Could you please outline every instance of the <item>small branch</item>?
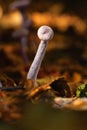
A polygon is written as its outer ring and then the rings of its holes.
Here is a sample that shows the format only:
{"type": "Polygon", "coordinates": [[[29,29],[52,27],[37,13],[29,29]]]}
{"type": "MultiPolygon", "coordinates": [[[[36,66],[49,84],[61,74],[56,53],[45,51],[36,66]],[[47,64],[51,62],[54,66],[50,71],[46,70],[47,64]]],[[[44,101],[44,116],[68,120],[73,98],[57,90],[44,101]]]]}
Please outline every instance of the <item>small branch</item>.
{"type": "Polygon", "coordinates": [[[13,87],[9,86],[10,87],[4,87],[0,88],[0,91],[13,91],[22,90],[26,89],[24,87],[20,86],[13,87]]]}

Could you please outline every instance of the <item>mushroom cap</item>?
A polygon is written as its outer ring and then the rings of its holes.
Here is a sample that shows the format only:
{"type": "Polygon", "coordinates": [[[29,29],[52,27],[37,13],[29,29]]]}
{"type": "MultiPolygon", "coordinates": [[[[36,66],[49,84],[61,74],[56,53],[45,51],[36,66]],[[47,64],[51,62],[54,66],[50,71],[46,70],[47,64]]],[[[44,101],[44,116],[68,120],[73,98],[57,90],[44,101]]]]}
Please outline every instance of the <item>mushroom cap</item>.
{"type": "Polygon", "coordinates": [[[38,29],[38,30],[37,34],[39,38],[40,39],[44,41],[47,41],[52,39],[54,35],[54,33],[52,29],[51,28],[51,27],[44,25],[42,26],[38,29]]]}
{"type": "Polygon", "coordinates": [[[21,9],[19,10],[24,9],[30,4],[30,0],[20,0],[13,2],[10,6],[11,11],[12,10],[17,9],[21,9]]]}

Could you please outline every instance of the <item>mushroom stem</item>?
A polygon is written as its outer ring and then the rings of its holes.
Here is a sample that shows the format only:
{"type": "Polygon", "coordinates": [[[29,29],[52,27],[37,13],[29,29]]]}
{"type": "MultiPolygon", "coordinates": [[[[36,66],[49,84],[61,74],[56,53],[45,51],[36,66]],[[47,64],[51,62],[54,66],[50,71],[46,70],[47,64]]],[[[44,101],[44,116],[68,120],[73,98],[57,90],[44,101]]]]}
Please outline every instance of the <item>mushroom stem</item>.
{"type": "Polygon", "coordinates": [[[36,82],[38,72],[40,68],[40,66],[45,54],[47,45],[48,44],[44,43],[48,41],[43,42],[45,41],[41,41],[41,42],[38,48],[36,55],[32,64],[27,75],[27,79],[32,79],[36,82]],[[41,48],[42,48],[42,49],[41,50],[41,48]]]}
{"type": "Polygon", "coordinates": [[[45,54],[48,41],[52,39],[53,35],[53,31],[50,27],[43,25],[45,26],[40,27],[38,31],[38,36],[41,40],[41,41],[38,48],[36,55],[32,64],[31,65],[27,75],[27,80],[30,79],[32,79],[34,81],[34,85],[37,85],[36,81],[38,72],[40,68],[41,64],[42,61],[45,54]]]}
{"type": "Polygon", "coordinates": [[[28,65],[29,60],[28,62],[28,59],[25,48],[25,44],[27,44],[27,37],[25,36],[20,39],[20,44],[21,52],[23,59],[26,65],[27,63],[28,65]]]}

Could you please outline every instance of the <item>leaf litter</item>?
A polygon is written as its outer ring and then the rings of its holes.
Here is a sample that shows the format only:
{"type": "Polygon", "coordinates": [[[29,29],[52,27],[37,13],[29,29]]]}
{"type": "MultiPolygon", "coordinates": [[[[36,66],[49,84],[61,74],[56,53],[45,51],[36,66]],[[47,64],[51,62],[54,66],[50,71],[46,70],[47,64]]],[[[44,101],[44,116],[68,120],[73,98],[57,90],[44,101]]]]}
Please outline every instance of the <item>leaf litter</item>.
{"type": "MultiPolygon", "coordinates": [[[[87,100],[85,96],[84,95],[86,94],[83,94],[83,97],[78,97],[76,94],[76,92],[79,86],[83,84],[86,84],[87,80],[87,76],[86,69],[74,62],[75,63],[73,66],[72,62],[73,63],[71,59],[68,57],[67,56],[67,60],[64,61],[64,57],[60,58],[59,58],[58,62],[55,62],[58,64],[49,67],[45,67],[45,62],[42,66],[39,73],[37,81],[38,87],[35,87],[33,83],[33,80],[26,80],[26,75],[28,68],[28,66],[21,64],[22,63],[22,58],[21,61],[20,59],[21,63],[20,64],[18,60],[16,62],[16,68],[14,67],[15,65],[14,64],[10,64],[10,67],[0,67],[2,68],[0,76],[0,105],[1,103],[0,112],[0,118],[6,121],[9,121],[21,118],[22,116],[20,106],[17,104],[23,104],[24,100],[28,100],[33,102],[31,103],[35,103],[44,102],[48,104],[55,109],[59,109],[78,110],[87,110],[87,100]],[[14,75],[15,73],[15,76],[12,77],[11,75],[14,75]],[[16,79],[16,75],[17,76],[18,79],[16,79]]],[[[11,60],[11,55],[8,57],[11,62],[13,61],[13,56],[11,60]]],[[[6,53],[6,50],[5,52],[3,48],[3,52],[6,53]]],[[[48,64],[50,65],[50,63],[48,60],[48,64]]],[[[11,51],[10,54],[11,54],[13,55],[11,51]]],[[[22,57],[18,57],[19,59],[22,57]]],[[[6,61],[4,60],[3,60],[4,62],[6,61]]]]}

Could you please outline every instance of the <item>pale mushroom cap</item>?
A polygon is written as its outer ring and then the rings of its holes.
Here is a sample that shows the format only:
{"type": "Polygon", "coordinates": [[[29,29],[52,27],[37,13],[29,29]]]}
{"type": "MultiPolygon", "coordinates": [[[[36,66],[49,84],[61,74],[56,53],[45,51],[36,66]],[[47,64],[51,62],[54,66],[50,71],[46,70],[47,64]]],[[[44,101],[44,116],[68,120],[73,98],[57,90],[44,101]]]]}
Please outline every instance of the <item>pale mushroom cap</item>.
{"type": "Polygon", "coordinates": [[[54,34],[53,30],[48,26],[44,25],[42,26],[38,29],[38,30],[37,34],[39,38],[40,39],[44,41],[47,41],[52,39],[54,34]]]}
{"type": "Polygon", "coordinates": [[[14,2],[10,5],[10,9],[13,9],[11,10],[15,9],[19,9],[26,8],[30,3],[30,1],[28,0],[19,0],[14,2]]]}

